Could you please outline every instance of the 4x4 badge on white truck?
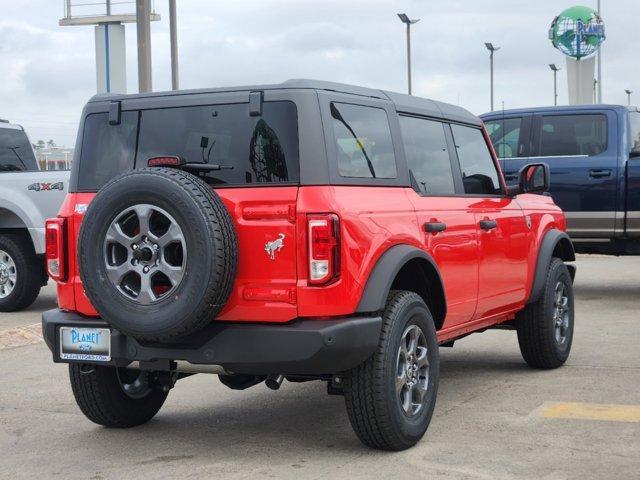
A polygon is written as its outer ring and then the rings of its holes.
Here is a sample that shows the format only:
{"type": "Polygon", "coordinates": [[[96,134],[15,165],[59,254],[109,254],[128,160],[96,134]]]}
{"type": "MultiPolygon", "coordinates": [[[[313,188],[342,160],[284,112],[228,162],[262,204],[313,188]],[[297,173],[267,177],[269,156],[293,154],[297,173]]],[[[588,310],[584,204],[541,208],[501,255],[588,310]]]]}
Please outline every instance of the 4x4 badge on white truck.
{"type": "Polygon", "coordinates": [[[278,239],[272,241],[268,241],[265,245],[265,250],[269,256],[270,260],[275,260],[275,253],[280,250],[284,247],[284,242],[285,235],[281,233],[278,235],[278,239]]]}
{"type": "Polygon", "coordinates": [[[48,191],[59,190],[64,191],[64,186],[63,182],[50,183],[42,182],[37,182],[39,183],[34,183],[28,186],[28,190],[35,191],[48,191]]]}

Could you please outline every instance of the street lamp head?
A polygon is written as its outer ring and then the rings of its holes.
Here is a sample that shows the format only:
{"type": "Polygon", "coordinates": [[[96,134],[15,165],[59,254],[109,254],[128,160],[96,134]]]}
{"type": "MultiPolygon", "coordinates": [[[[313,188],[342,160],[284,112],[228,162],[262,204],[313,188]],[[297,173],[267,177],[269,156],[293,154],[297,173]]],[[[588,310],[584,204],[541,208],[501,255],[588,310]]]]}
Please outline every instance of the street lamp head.
{"type": "Polygon", "coordinates": [[[630,91],[632,90],[626,89],[625,89],[625,93],[628,95],[629,95],[634,92],[630,91]]]}
{"type": "Polygon", "coordinates": [[[492,43],[488,42],[485,42],[485,45],[488,50],[492,52],[500,49],[500,47],[495,47],[492,43]]]}
{"type": "Polygon", "coordinates": [[[554,64],[549,64],[550,69],[555,72],[556,71],[558,71],[562,69],[558,67],[554,64]]]}
{"type": "Polygon", "coordinates": [[[408,25],[414,24],[420,21],[420,19],[411,19],[404,13],[399,13],[398,16],[402,22],[408,25]]]}

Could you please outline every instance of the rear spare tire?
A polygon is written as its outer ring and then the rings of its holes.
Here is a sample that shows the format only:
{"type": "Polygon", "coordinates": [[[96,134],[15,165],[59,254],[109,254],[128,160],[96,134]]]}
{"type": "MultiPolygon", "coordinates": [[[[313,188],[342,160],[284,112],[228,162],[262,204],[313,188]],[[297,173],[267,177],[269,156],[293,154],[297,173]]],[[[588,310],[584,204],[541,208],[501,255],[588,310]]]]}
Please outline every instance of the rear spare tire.
{"type": "Polygon", "coordinates": [[[221,311],[230,295],[237,267],[237,241],[232,218],[220,198],[211,187],[195,176],[179,170],[163,168],[145,168],[126,173],[112,180],[100,190],[88,208],[80,230],[78,252],[80,273],[86,295],[102,317],[118,330],[142,340],[157,341],[170,341],[199,330],[221,311]]]}

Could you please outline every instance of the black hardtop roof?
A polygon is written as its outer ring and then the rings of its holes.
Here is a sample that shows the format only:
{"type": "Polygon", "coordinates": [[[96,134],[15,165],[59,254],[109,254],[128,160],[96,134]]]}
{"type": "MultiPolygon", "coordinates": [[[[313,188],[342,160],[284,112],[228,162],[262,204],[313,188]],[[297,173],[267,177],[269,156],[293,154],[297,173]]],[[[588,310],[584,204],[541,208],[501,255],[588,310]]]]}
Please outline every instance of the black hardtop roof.
{"type": "Polygon", "coordinates": [[[279,84],[257,85],[230,87],[154,92],[134,94],[99,94],[92,97],[89,102],[99,102],[132,99],[215,93],[269,90],[304,89],[331,91],[358,96],[389,100],[394,103],[398,111],[478,125],[481,123],[478,117],[461,107],[420,97],[393,92],[358,86],[326,81],[303,79],[291,79],[279,84]]]}

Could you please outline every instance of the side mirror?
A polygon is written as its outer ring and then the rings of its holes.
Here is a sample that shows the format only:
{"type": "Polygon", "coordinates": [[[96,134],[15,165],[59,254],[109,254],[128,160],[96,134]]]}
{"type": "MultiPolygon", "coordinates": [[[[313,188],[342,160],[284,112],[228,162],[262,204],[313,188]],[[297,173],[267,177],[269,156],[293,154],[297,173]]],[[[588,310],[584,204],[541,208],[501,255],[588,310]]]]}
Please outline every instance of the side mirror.
{"type": "Polygon", "coordinates": [[[543,192],[547,192],[550,187],[550,170],[548,164],[538,163],[536,164],[527,164],[518,172],[518,185],[509,189],[509,193],[513,195],[524,193],[543,192]]]}

